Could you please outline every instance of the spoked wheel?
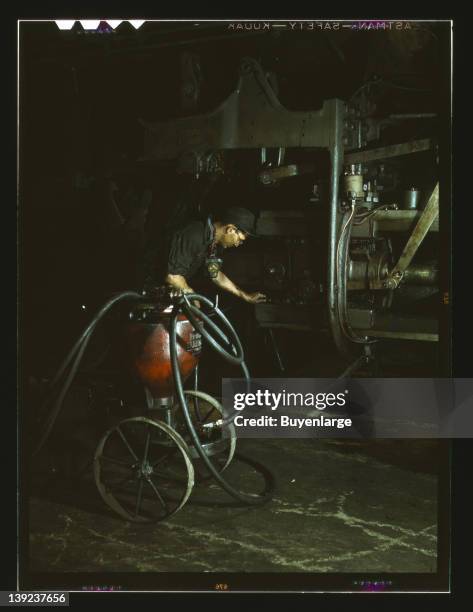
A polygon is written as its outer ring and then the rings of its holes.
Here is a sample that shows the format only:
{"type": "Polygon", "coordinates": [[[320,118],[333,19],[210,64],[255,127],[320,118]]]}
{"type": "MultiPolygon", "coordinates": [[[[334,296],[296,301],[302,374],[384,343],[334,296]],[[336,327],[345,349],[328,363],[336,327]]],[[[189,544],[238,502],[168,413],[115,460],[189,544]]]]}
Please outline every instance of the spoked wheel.
{"type": "Polygon", "coordinates": [[[99,492],[106,504],[122,517],[132,522],[147,523],[161,521],[171,516],[180,510],[188,500],[194,484],[194,470],[190,456],[190,449],[179,433],[164,423],[143,417],[136,417],[123,420],[105,433],[96,450],[94,460],[94,477],[99,492]]]}
{"type": "MultiPolygon", "coordinates": [[[[236,432],[233,423],[224,427],[204,428],[205,424],[215,422],[224,417],[222,405],[213,397],[201,391],[188,390],[184,392],[192,420],[202,446],[208,456],[215,456],[213,461],[221,472],[227,468],[234,456],[236,445],[236,432]]],[[[181,408],[179,406],[179,412],[175,416],[178,429],[189,445],[191,457],[199,460],[199,456],[190,438],[181,408]]]]}

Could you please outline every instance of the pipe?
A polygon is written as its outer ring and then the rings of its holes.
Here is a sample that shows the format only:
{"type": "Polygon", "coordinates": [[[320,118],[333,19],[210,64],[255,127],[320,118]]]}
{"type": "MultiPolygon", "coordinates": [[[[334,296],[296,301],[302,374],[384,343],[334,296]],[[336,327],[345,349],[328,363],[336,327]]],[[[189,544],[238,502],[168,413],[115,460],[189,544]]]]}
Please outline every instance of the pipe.
{"type": "Polygon", "coordinates": [[[344,223],[337,247],[337,273],[338,293],[339,305],[338,303],[339,317],[339,323],[343,334],[351,343],[368,345],[376,343],[378,340],[371,340],[366,336],[360,337],[353,329],[350,323],[349,315],[347,305],[347,281],[348,257],[355,207],[354,202],[352,202],[351,212],[347,212],[343,218],[344,223]]]}
{"type": "Polygon", "coordinates": [[[433,118],[437,117],[437,114],[433,113],[412,113],[410,114],[393,114],[389,115],[389,119],[410,119],[433,118]]]}
{"type": "Polygon", "coordinates": [[[339,200],[339,179],[342,171],[343,149],[343,103],[339,100],[334,100],[332,130],[330,145],[331,164],[330,193],[329,232],[328,259],[328,305],[328,318],[333,339],[338,349],[343,355],[351,357],[351,353],[345,340],[340,326],[338,306],[340,289],[337,283],[337,248],[340,223],[339,200]]]}
{"type": "MultiPolygon", "coordinates": [[[[348,281],[347,289],[364,289],[383,288],[380,286],[370,287],[370,282],[375,281],[382,281],[387,277],[388,273],[387,260],[372,258],[370,261],[366,260],[361,261],[353,260],[349,260],[348,281]]],[[[408,286],[436,286],[438,283],[438,272],[436,264],[431,263],[429,264],[417,264],[409,266],[406,270],[402,280],[402,284],[408,286]]]]}

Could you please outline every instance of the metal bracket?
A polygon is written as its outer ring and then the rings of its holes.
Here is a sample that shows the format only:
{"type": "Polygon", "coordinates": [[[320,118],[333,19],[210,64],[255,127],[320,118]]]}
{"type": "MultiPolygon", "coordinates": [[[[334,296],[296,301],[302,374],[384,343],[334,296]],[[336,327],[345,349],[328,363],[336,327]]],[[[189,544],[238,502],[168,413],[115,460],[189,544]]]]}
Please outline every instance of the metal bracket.
{"type": "Polygon", "coordinates": [[[191,151],[200,154],[210,150],[253,148],[319,147],[332,149],[335,144],[333,140],[333,127],[341,101],[334,99],[324,101],[323,107],[319,111],[297,112],[288,110],[280,103],[261,66],[253,59],[247,58],[242,61],[237,87],[217,109],[209,113],[179,118],[170,121],[153,123],[140,121],[145,128],[145,154],[141,161],[175,159],[191,151]]]}
{"type": "Polygon", "coordinates": [[[439,208],[439,184],[437,183],[422,214],[421,215],[397,263],[391,271],[384,283],[384,286],[389,289],[396,289],[402,280],[407,269],[419,247],[437,216],[439,208]]]}

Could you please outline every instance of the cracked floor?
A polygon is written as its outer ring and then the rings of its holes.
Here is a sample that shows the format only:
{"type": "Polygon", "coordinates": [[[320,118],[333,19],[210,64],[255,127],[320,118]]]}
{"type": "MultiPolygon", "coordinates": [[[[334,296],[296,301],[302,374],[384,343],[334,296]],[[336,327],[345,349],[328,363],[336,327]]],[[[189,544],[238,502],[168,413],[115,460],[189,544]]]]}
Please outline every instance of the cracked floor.
{"type": "MultiPolygon", "coordinates": [[[[148,526],[127,522],[115,516],[103,502],[89,480],[58,486],[47,494],[34,494],[30,500],[30,571],[42,572],[328,572],[435,572],[437,565],[437,504],[438,486],[435,441],[374,441],[366,442],[294,439],[290,440],[239,440],[239,451],[269,467],[276,477],[276,491],[272,501],[261,507],[235,507],[214,483],[197,486],[184,508],[166,522],[148,526]]],[[[231,483],[248,491],[261,491],[262,480],[245,464],[235,459],[226,472],[231,483]]]]}

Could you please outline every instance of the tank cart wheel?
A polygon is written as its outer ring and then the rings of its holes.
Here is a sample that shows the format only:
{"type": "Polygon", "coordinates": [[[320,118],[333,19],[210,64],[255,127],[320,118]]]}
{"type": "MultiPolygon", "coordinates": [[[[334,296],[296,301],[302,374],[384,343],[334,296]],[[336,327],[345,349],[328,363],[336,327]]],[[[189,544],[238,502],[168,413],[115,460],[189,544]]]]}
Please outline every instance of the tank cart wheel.
{"type": "Polygon", "coordinates": [[[163,422],[144,417],[135,417],[122,420],[106,432],[97,447],[94,458],[94,477],[99,492],[105,503],[124,519],[140,523],[149,523],[161,521],[170,517],[182,508],[190,496],[194,483],[194,469],[192,463],[190,449],[179,433],[163,422]]]}
{"type": "MultiPolygon", "coordinates": [[[[235,453],[236,443],[236,434],[235,427],[232,422],[224,427],[205,428],[203,425],[214,422],[224,417],[223,407],[215,398],[208,394],[201,391],[193,390],[185,390],[184,394],[188,400],[188,405],[194,426],[199,436],[200,441],[208,456],[216,455],[215,459],[220,464],[219,471],[223,472],[231,462],[235,453]]],[[[182,414],[180,411],[176,418],[179,424],[179,431],[182,431],[182,435],[187,438],[188,434],[187,428],[182,414]]],[[[188,442],[192,459],[199,459],[199,455],[193,445],[188,442]]]]}

